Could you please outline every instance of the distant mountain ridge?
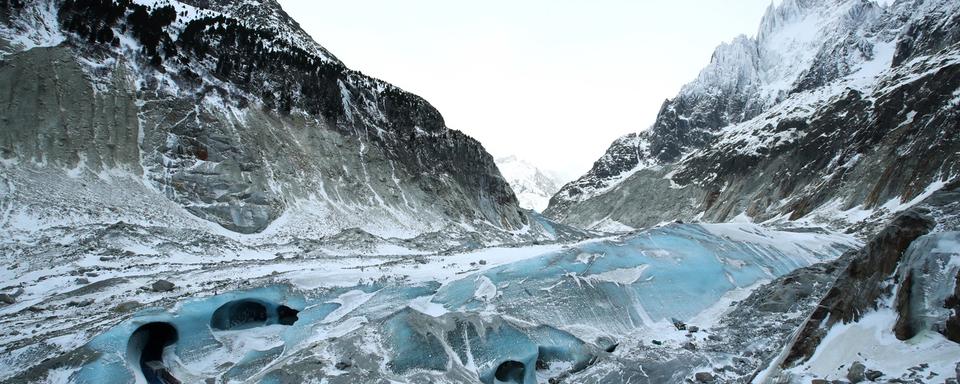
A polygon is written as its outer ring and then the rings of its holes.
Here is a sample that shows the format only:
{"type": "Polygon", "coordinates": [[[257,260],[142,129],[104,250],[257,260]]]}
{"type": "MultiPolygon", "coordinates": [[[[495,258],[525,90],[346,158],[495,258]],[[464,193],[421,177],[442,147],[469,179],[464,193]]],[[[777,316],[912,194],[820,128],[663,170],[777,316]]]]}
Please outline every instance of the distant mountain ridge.
{"type": "Polygon", "coordinates": [[[561,184],[559,176],[540,169],[530,163],[515,156],[498,157],[495,161],[501,173],[510,185],[518,199],[520,207],[541,212],[548,206],[549,200],[560,188],[561,184]]]}

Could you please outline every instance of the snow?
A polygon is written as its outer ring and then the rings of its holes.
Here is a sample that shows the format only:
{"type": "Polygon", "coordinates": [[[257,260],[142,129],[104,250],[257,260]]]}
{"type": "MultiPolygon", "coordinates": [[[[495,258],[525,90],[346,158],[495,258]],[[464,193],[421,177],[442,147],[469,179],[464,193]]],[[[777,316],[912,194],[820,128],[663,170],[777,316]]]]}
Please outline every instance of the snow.
{"type": "Polygon", "coordinates": [[[54,0],[40,0],[36,1],[26,2],[24,8],[20,10],[25,16],[13,19],[11,24],[4,23],[0,25],[0,37],[10,42],[10,45],[14,48],[12,52],[0,51],[0,58],[12,53],[29,50],[38,47],[49,47],[58,45],[66,39],[61,30],[57,15],[57,10],[54,0]]]}
{"type": "Polygon", "coordinates": [[[550,198],[558,191],[563,182],[562,178],[558,175],[541,169],[530,163],[515,156],[499,157],[495,161],[502,175],[511,186],[518,199],[520,207],[540,212],[547,208],[550,198]]]}
{"type": "Polygon", "coordinates": [[[947,339],[937,332],[926,330],[909,340],[901,341],[896,338],[892,330],[897,319],[897,313],[888,307],[867,314],[858,322],[837,325],[830,329],[812,357],[805,363],[788,371],[802,377],[828,379],[846,379],[847,370],[852,362],[861,361],[870,369],[880,370],[888,377],[899,377],[910,373],[909,368],[918,366],[922,363],[930,364],[929,371],[938,373],[940,378],[952,377],[960,351],[960,345],[947,339]]]}
{"type": "Polygon", "coordinates": [[[450,312],[441,304],[432,302],[433,295],[429,296],[422,296],[410,301],[408,307],[424,314],[434,317],[439,317],[450,312]]]}
{"type": "Polygon", "coordinates": [[[360,290],[351,290],[341,295],[335,300],[330,302],[340,304],[338,308],[325,317],[322,322],[325,323],[331,323],[339,320],[351,312],[365,303],[377,294],[373,292],[368,293],[360,290]]]}
{"type": "Polygon", "coordinates": [[[488,302],[496,297],[498,292],[496,286],[488,277],[484,276],[479,276],[476,290],[474,293],[474,297],[484,302],[488,302]]]}
{"type": "MultiPolygon", "coordinates": [[[[777,249],[786,254],[803,255],[807,254],[820,255],[829,253],[837,243],[852,248],[858,248],[863,246],[862,242],[847,235],[836,233],[826,233],[792,232],[784,231],[772,233],[760,225],[745,223],[738,224],[699,224],[712,234],[737,242],[760,244],[777,249]]],[[[808,259],[811,263],[815,259],[808,259]]]]}
{"type": "Polygon", "coordinates": [[[941,178],[937,178],[934,182],[929,185],[920,193],[909,201],[904,201],[900,198],[894,198],[886,202],[881,208],[885,209],[890,212],[901,212],[917,204],[945,186],[950,183],[951,180],[945,180],[941,178]]]}
{"type": "Polygon", "coordinates": [[[636,229],[632,227],[615,220],[609,218],[609,216],[605,218],[591,224],[587,226],[587,229],[604,232],[611,233],[621,233],[633,231],[636,229]]]}
{"type": "Polygon", "coordinates": [[[630,285],[635,283],[641,279],[644,271],[650,266],[647,265],[642,265],[632,268],[625,268],[615,269],[585,276],[583,279],[590,283],[601,282],[609,282],[621,285],[630,285]]]}

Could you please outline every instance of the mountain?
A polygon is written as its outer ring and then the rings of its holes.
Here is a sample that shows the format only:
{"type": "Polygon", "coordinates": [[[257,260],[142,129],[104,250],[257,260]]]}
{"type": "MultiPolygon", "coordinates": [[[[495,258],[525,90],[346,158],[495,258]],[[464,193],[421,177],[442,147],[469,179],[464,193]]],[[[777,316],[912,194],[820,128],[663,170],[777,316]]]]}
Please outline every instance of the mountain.
{"type": "Polygon", "coordinates": [[[515,156],[508,156],[495,159],[498,168],[503,176],[511,186],[519,202],[520,207],[541,212],[547,207],[549,200],[560,188],[559,176],[550,173],[539,169],[535,166],[515,156]]]}
{"type": "Polygon", "coordinates": [[[281,238],[320,238],[358,229],[382,238],[410,238],[437,233],[465,238],[477,236],[504,241],[550,237],[534,218],[518,209],[516,197],[481,144],[463,133],[447,128],[440,113],[420,97],[350,69],[312,39],[274,1],[176,0],[43,0],[26,2],[14,0],[0,2],[0,87],[6,90],[0,98],[0,141],[3,229],[23,234],[54,226],[123,222],[144,225],[166,224],[216,233],[227,232],[281,238]]]}
{"type": "Polygon", "coordinates": [[[960,174],[958,115],[960,76],[960,15],[958,2],[941,0],[904,0],[885,7],[866,0],[787,0],[768,8],[755,37],[741,36],[717,47],[708,66],[675,97],[664,102],[651,129],[618,138],[587,174],[564,186],[552,199],[545,215],[582,228],[614,223],[641,228],[672,220],[720,222],[737,219],[786,224],[818,223],[867,235],[894,214],[923,199],[960,174]]]}
{"type": "Polygon", "coordinates": [[[553,199],[548,214],[609,233],[600,236],[523,209],[492,158],[476,141],[445,126],[439,113],[419,97],[349,69],[311,38],[272,0],[0,0],[0,208],[0,383],[485,383],[669,383],[954,382],[960,379],[960,184],[956,176],[960,89],[960,6],[947,1],[900,1],[888,7],[852,0],[789,0],[769,9],[757,38],[740,38],[719,48],[710,66],[675,99],[667,101],[654,129],[618,139],[588,175],[565,186],[553,199]]]}

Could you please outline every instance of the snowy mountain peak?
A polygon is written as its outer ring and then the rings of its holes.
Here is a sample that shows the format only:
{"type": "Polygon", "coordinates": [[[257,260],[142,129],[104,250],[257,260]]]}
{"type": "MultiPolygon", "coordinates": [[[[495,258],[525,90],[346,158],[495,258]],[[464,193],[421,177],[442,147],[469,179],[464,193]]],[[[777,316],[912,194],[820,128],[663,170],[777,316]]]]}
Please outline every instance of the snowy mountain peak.
{"type": "MultiPolygon", "coordinates": [[[[924,86],[943,89],[937,95],[957,94],[952,81],[941,83],[952,74],[960,32],[960,3],[948,0],[922,0],[879,3],[865,0],[787,0],[769,7],[754,38],[740,36],[717,47],[708,65],[672,99],[665,101],[651,129],[618,138],[586,175],[562,187],[544,213],[567,224],[584,225],[610,219],[636,228],[680,217],[726,221],[744,211],[750,217],[805,217],[818,205],[829,211],[829,200],[843,201],[844,210],[860,205],[869,209],[886,200],[914,201],[919,192],[955,176],[941,171],[922,168],[939,162],[923,163],[919,172],[903,170],[882,152],[870,150],[887,135],[902,135],[905,129],[918,130],[916,115],[937,123],[910,137],[925,142],[914,146],[944,158],[955,155],[950,143],[936,138],[935,127],[954,120],[951,116],[938,117],[939,109],[927,105],[955,106],[953,99],[926,93],[924,86]],[[872,176],[878,163],[888,167],[889,175],[911,174],[915,178],[908,187],[897,177],[872,176]],[[921,105],[912,110],[900,99],[909,98],[921,105]],[[741,200],[751,190],[757,198],[741,200]],[[836,132],[844,132],[844,146],[836,132]],[[848,169],[861,167],[853,176],[848,169]],[[869,163],[860,159],[873,155],[869,163]]],[[[902,157],[906,146],[888,152],[902,157]]]]}
{"type": "Polygon", "coordinates": [[[511,186],[518,199],[520,207],[534,210],[539,212],[545,209],[548,205],[550,197],[557,192],[562,184],[559,176],[551,172],[542,170],[530,163],[512,155],[499,158],[495,160],[500,172],[511,186]]]}

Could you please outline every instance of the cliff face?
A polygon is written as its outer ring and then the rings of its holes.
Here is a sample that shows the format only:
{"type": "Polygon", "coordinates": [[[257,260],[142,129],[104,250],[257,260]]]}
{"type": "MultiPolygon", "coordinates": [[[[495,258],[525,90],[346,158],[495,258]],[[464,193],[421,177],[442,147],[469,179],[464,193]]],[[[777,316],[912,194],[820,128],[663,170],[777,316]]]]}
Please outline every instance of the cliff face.
{"type": "Polygon", "coordinates": [[[619,138],[587,174],[560,190],[545,213],[568,224],[590,226],[613,222],[639,227],[675,220],[727,221],[743,214],[756,221],[812,220],[842,228],[872,228],[897,211],[933,192],[960,173],[957,168],[958,130],[958,66],[960,58],[957,4],[946,1],[902,1],[885,8],[869,1],[787,1],[768,10],[755,38],[741,37],[719,47],[709,65],[673,99],[666,101],[651,129],[619,138]]]}
{"type": "MultiPolygon", "coordinates": [[[[415,235],[463,223],[499,231],[516,230],[528,224],[528,218],[518,210],[516,198],[497,170],[493,159],[476,140],[446,127],[440,113],[424,100],[391,85],[349,69],[304,33],[274,1],[252,2],[204,1],[166,1],[144,6],[135,1],[70,0],[29,2],[5,1],[0,4],[3,63],[0,69],[0,86],[11,91],[0,94],[0,145],[6,184],[28,183],[28,169],[65,170],[78,181],[107,182],[108,175],[138,179],[196,216],[240,233],[259,233],[282,216],[299,231],[325,235],[356,226],[381,235],[415,235]]],[[[96,220],[68,201],[38,201],[16,203],[23,216],[50,216],[49,208],[96,220]]]]}

